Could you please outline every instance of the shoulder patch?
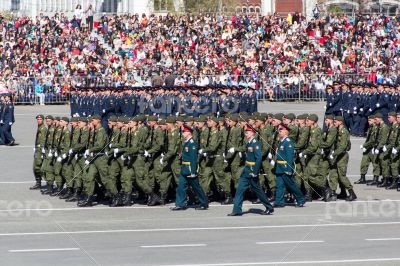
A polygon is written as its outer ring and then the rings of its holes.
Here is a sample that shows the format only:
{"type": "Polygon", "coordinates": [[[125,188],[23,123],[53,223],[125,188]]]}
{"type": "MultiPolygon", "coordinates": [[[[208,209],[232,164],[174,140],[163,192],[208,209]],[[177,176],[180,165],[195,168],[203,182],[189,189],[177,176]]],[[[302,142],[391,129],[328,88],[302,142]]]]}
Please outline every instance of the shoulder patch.
{"type": "Polygon", "coordinates": [[[192,138],[190,141],[190,143],[193,143],[194,142],[192,138]]]}

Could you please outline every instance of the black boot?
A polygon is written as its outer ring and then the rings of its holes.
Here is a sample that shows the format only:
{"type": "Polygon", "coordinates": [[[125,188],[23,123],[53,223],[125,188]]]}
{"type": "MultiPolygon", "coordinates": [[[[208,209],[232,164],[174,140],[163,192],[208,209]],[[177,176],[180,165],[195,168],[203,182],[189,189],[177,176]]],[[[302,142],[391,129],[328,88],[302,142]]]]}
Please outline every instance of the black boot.
{"type": "Polygon", "coordinates": [[[47,183],[46,189],[40,192],[44,195],[48,195],[54,192],[54,188],[53,184],[47,183]]]}
{"type": "Polygon", "coordinates": [[[387,184],[385,188],[388,189],[388,186],[389,188],[392,184],[394,179],[392,178],[394,177],[389,177],[387,181],[387,184]]]}
{"type": "Polygon", "coordinates": [[[361,175],[360,179],[359,180],[354,182],[354,184],[366,184],[366,180],[365,175],[361,175]]]}
{"type": "Polygon", "coordinates": [[[372,186],[377,185],[379,178],[379,176],[375,176],[372,178],[374,179],[368,182],[367,183],[368,186],[372,186]]]}
{"type": "Polygon", "coordinates": [[[131,194],[129,193],[124,193],[123,196],[121,204],[124,206],[131,206],[131,194]]]}
{"type": "Polygon", "coordinates": [[[137,191],[134,187],[131,194],[131,198],[134,202],[135,201],[139,198],[139,191],[137,191]]]}
{"type": "Polygon", "coordinates": [[[75,190],[74,188],[74,192],[73,195],[69,198],[66,199],[66,202],[74,202],[79,200],[81,192],[81,189],[80,188],[76,188],[75,190]]]}
{"type": "Polygon", "coordinates": [[[306,191],[305,200],[307,202],[311,202],[312,200],[312,193],[311,189],[309,189],[306,191]]]}
{"type": "Polygon", "coordinates": [[[67,199],[73,196],[74,192],[73,188],[67,188],[67,193],[64,194],[60,196],[60,199],[67,199]]]}
{"type": "Polygon", "coordinates": [[[225,193],[225,200],[220,204],[225,205],[229,205],[233,203],[233,201],[232,197],[230,193],[225,193]]]}
{"type": "Polygon", "coordinates": [[[154,193],[151,193],[150,198],[150,203],[149,201],[148,206],[155,206],[157,205],[159,201],[159,197],[154,193]]]}
{"type": "Polygon", "coordinates": [[[35,185],[34,185],[29,188],[30,190],[34,190],[41,189],[41,182],[40,178],[38,179],[36,179],[36,181],[35,185]]]}
{"type": "Polygon", "coordinates": [[[391,185],[386,188],[387,189],[396,189],[398,184],[399,178],[400,177],[395,177],[392,182],[391,185]]]}
{"type": "Polygon", "coordinates": [[[54,192],[50,194],[50,196],[55,197],[55,196],[59,196],[61,195],[63,191],[63,187],[61,186],[57,186],[57,188],[53,191],[54,192]]]}
{"type": "Polygon", "coordinates": [[[85,195],[85,196],[82,200],[78,202],[77,206],[80,207],[91,207],[93,202],[93,195],[87,196],[89,195],[85,195]]]}
{"type": "Polygon", "coordinates": [[[347,199],[347,194],[345,188],[341,188],[341,191],[339,195],[337,195],[337,199],[347,199]]]}
{"type": "Polygon", "coordinates": [[[346,201],[353,201],[357,199],[357,198],[356,194],[355,194],[353,189],[349,189],[349,191],[348,189],[349,195],[346,199],[346,201]]]}
{"type": "Polygon", "coordinates": [[[331,199],[332,191],[329,186],[325,188],[324,193],[324,200],[325,202],[329,202],[331,199]]]}
{"type": "Polygon", "coordinates": [[[110,202],[110,207],[115,207],[120,206],[121,198],[121,194],[118,193],[113,196],[112,197],[111,204],[110,202]]]}
{"type": "Polygon", "coordinates": [[[167,194],[165,193],[161,193],[160,197],[160,201],[158,202],[162,205],[165,205],[166,203],[167,198],[167,194]]]}
{"type": "Polygon", "coordinates": [[[332,191],[332,192],[330,196],[329,201],[337,201],[337,196],[336,192],[332,191]]]}
{"type": "Polygon", "coordinates": [[[376,186],[378,187],[387,187],[388,181],[388,177],[383,177],[382,182],[381,183],[376,186]]]}

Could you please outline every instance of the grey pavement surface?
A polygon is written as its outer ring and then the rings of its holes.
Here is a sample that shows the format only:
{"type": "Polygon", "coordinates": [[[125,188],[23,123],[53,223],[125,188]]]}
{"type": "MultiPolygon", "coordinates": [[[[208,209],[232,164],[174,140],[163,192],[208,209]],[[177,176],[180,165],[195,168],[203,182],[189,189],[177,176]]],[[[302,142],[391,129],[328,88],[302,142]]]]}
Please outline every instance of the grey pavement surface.
{"type": "MultiPolygon", "coordinates": [[[[16,123],[13,127],[13,133],[20,145],[15,147],[0,147],[0,220],[0,265],[199,265],[396,265],[400,265],[399,247],[400,243],[400,193],[361,185],[355,185],[358,201],[351,203],[340,201],[334,203],[312,202],[301,208],[288,207],[276,210],[273,216],[261,216],[257,213],[264,207],[247,203],[243,207],[250,212],[241,217],[226,217],[233,206],[222,206],[215,203],[206,211],[189,210],[181,212],[171,212],[168,206],[149,207],[140,205],[124,208],[112,208],[102,205],[89,208],[77,208],[75,204],[41,195],[38,191],[31,191],[27,188],[33,183],[32,168],[33,146],[36,128],[34,118],[37,113],[68,115],[68,106],[48,106],[40,107],[16,106],[16,123]]],[[[323,112],[323,103],[267,103],[260,106],[261,111],[273,112],[316,113],[322,118],[323,112]]],[[[352,147],[348,172],[350,180],[355,181],[358,177],[361,154],[359,147],[364,141],[360,138],[352,138],[352,147]]]]}

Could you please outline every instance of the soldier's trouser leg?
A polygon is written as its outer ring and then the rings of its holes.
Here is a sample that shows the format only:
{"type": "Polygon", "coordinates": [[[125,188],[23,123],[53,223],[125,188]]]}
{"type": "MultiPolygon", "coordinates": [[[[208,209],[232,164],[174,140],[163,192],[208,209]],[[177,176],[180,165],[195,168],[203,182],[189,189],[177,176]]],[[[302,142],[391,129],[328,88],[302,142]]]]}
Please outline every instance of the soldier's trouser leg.
{"type": "Polygon", "coordinates": [[[134,162],[133,167],[135,175],[135,179],[136,183],[138,186],[144,193],[149,194],[153,192],[153,188],[146,182],[145,178],[148,174],[148,169],[145,161],[143,157],[144,156],[138,156],[134,162]]]}
{"type": "Polygon", "coordinates": [[[133,163],[129,161],[127,162],[123,162],[121,161],[122,164],[120,164],[121,170],[121,179],[120,177],[121,183],[121,191],[124,193],[131,193],[132,191],[133,183],[136,182],[135,176],[135,172],[132,166],[133,166],[133,163]]]}
{"type": "Polygon", "coordinates": [[[226,162],[225,164],[224,159],[221,155],[220,157],[216,157],[212,163],[212,171],[214,174],[216,182],[217,188],[222,191],[230,194],[231,190],[230,176],[224,171],[226,167],[226,162]]]}
{"type": "Polygon", "coordinates": [[[49,159],[45,159],[44,169],[43,170],[45,174],[45,178],[47,182],[51,185],[53,184],[55,179],[54,172],[54,166],[52,165],[53,159],[51,158],[47,158],[49,159]]]}
{"type": "Polygon", "coordinates": [[[303,182],[302,177],[303,177],[302,174],[303,176],[302,166],[300,162],[298,160],[296,163],[296,171],[294,175],[294,177],[295,181],[300,188],[301,188],[303,182]]]}
{"type": "Polygon", "coordinates": [[[268,210],[272,210],[273,208],[268,199],[265,193],[262,189],[259,182],[259,178],[257,177],[250,177],[250,187],[251,189],[262,203],[268,210]]]}
{"type": "Polygon", "coordinates": [[[41,167],[43,163],[43,159],[41,157],[41,151],[36,151],[34,155],[33,166],[33,170],[34,176],[36,181],[40,181],[42,177],[42,174],[41,167]]]}
{"type": "Polygon", "coordinates": [[[370,152],[366,154],[363,154],[361,161],[360,168],[360,173],[361,175],[365,175],[367,174],[369,165],[372,161],[372,155],[370,152]]]}
{"type": "Polygon", "coordinates": [[[155,176],[154,162],[152,158],[151,160],[146,162],[146,167],[150,170],[146,172],[145,178],[145,182],[146,182],[148,187],[150,187],[152,192],[154,192],[155,182],[155,176]]]}
{"type": "Polygon", "coordinates": [[[330,167],[329,162],[328,160],[323,158],[323,159],[320,160],[320,165],[318,171],[321,179],[323,179],[325,183],[324,182],[324,187],[327,183],[328,178],[329,174],[329,171],[330,167]]]}
{"type": "Polygon", "coordinates": [[[186,207],[187,205],[187,190],[188,178],[187,178],[180,174],[178,184],[176,191],[176,200],[175,205],[178,207],[186,207]]]}
{"type": "Polygon", "coordinates": [[[61,172],[65,182],[67,188],[72,188],[73,186],[73,167],[72,163],[68,163],[67,161],[63,163],[62,172],[61,172]]]}
{"type": "Polygon", "coordinates": [[[400,160],[400,156],[398,152],[397,154],[392,154],[391,157],[390,167],[391,175],[394,178],[398,177],[399,175],[400,160]]]}
{"type": "Polygon", "coordinates": [[[314,186],[321,188],[325,187],[326,181],[325,177],[322,176],[320,172],[320,165],[321,159],[320,155],[316,154],[310,160],[305,171],[305,175],[308,179],[309,185],[314,186]]]}
{"type": "Polygon", "coordinates": [[[381,167],[379,159],[379,156],[377,155],[372,155],[373,171],[373,175],[376,176],[380,176],[381,174],[381,167]]]}
{"type": "Polygon", "coordinates": [[[55,159],[54,164],[54,179],[56,183],[57,187],[61,187],[63,184],[64,183],[62,175],[62,169],[63,165],[62,162],[58,162],[57,159],[55,159]]]}
{"type": "Polygon", "coordinates": [[[174,179],[176,184],[178,184],[179,180],[180,172],[181,165],[180,167],[180,161],[178,157],[177,157],[172,160],[171,168],[174,179]]]}
{"type": "Polygon", "coordinates": [[[341,184],[348,190],[353,188],[353,187],[348,178],[346,174],[347,174],[347,169],[349,158],[349,156],[347,152],[342,156],[341,155],[339,159],[338,157],[337,168],[338,166],[338,177],[341,184]]]}
{"type": "Polygon", "coordinates": [[[102,184],[106,189],[107,190],[112,193],[114,192],[115,194],[117,193],[116,186],[114,189],[111,184],[110,186],[109,178],[109,174],[107,160],[108,160],[106,156],[100,156],[93,161],[96,166],[96,169],[97,167],[100,178],[100,180],[102,184]]]}
{"type": "Polygon", "coordinates": [[[303,173],[302,171],[301,181],[304,185],[305,190],[309,190],[310,189],[309,180],[308,181],[309,175],[308,177],[306,170],[307,172],[308,164],[306,163],[306,159],[304,157],[300,158],[300,162],[302,167],[301,166],[303,173]]]}
{"type": "Polygon", "coordinates": [[[75,165],[74,168],[74,188],[79,189],[83,188],[83,178],[84,174],[86,174],[88,170],[88,165],[87,167],[84,163],[84,159],[82,158],[81,158],[77,160],[75,165]]]}
{"type": "MultiPolygon", "coordinates": [[[[276,189],[276,178],[274,173],[272,172],[273,168],[268,159],[266,159],[262,162],[262,166],[266,175],[265,178],[266,178],[268,187],[272,195],[275,195],[276,189]]],[[[261,186],[263,184],[262,182],[261,186]]]]}
{"type": "Polygon", "coordinates": [[[231,166],[231,172],[235,187],[236,189],[238,186],[239,180],[244,167],[242,163],[242,159],[240,158],[238,154],[236,154],[232,161],[231,166]]]}
{"type": "Polygon", "coordinates": [[[210,186],[212,181],[214,177],[213,172],[211,166],[212,166],[209,158],[206,158],[201,160],[205,162],[203,162],[201,168],[201,174],[199,180],[201,186],[205,193],[208,194],[210,191],[210,186]]]}
{"type": "Polygon", "coordinates": [[[379,158],[382,174],[383,177],[386,178],[391,176],[390,169],[390,155],[388,151],[380,154],[379,153],[379,158]]]}
{"type": "Polygon", "coordinates": [[[120,156],[119,158],[115,158],[112,160],[111,161],[109,168],[109,175],[107,179],[107,184],[106,186],[109,191],[112,195],[116,195],[118,193],[116,184],[119,177],[121,173],[121,166],[122,162],[120,156]]]}
{"type": "Polygon", "coordinates": [[[242,206],[246,190],[250,187],[250,177],[245,173],[241,173],[236,191],[234,198],[233,214],[234,213],[242,213],[242,206]]]}
{"type": "Polygon", "coordinates": [[[172,178],[173,177],[172,170],[170,165],[168,165],[168,162],[163,162],[163,164],[161,168],[161,172],[159,176],[157,177],[156,175],[157,182],[159,185],[161,194],[167,194],[170,186],[171,186],[172,178]]]}
{"type": "Polygon", "coordinates": [[[84,191],[87,196],[92,196],[94,193],[96,176],[100,173],[99,172],[96,165],[95,165],[93,161],[92,162],[91,164],[90,164],[87,172],[83,174],[83,179],[84,191]]]}

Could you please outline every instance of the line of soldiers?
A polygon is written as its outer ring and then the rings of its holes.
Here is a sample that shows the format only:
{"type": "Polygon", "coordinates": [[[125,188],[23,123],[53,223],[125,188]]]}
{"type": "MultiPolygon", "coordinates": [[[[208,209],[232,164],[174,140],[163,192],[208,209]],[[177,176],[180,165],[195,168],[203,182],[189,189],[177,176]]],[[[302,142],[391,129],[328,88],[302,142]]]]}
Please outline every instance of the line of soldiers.
{"type": "MultiPolygon", "coordinates": [[[[355,200],[356,196],[346,174],[350,146],[349,133],[345,126],[343,117],[326,116],[325,123],[328,129],[324,134],[318,124],[318,116],[314,114],[293,115],[256,113],[252,115],[241,113],[227,115],[218,118],[213,115],[201,115],[197,117],[163,117],[139,115],[132,117],[119,117],[113,116],[108,119],[109,135],[102,125],[102,116],[94,115],[90,117],[55,118],[41,115],[37,116],[38,128],[36,137],[34,157],[34,171],[36,182],[32,189],[41,189],[41,180],[48,182],[41,192],[69,201],[78,201],[78,206],[91,206],[94,200],[108,199],[111,206],[130,205],[141,196],[145,198],[148,205],[165,204],[169,199],[170,190],[176,186],[179,176],[182,145],[182,125],[194,127],[193,138],[199,145],[198,173],[201,186],[210,199],[220,200],[224,204],[231,204],[233,192],[237,186],[240,175],[245,164],[246,142],[244,136],[245,128],[249,125],[258,131],[257,137],[263,144],[263,155],[260,181],[264,190],[271,200],[275,199],[276,183],[274,170],[276,153],[279,146],[278,126],[283,123],[290,128],[289,138],[295,143],[296,159],[295,181],[303,189],[307,202],[319,197],[327,201],[337,199],[336,191],[340,183],[343,188],[341,195],[349,201],[355,200]]],[[[292,200],[289,192],[286,199],[292,200]]]]}
{"type": "Polygon", "coordinates": [[[368,116],[368,123],[369,125],[365,142],[364,144],[360,146],[363,153],[360,168],[361,178],[354,183],[359,184],[366,184],[372,186],[376,186],[388,189],[396,189],[400,192],[399,165],[400,167],[400,145],[399,141],[400,133],[400,113],[393,112],[389,112],[387,118],[389,125],[384,122],[384,116],[380,113],[368,116]],[[366,180],[366,176],[370,163],[373,167],[373,179],[368,181],[366,180]],[[381,175],[383,179],[379,180],[381,175]]]}
{"type": "Polygon", "coordinates": [[[106,129],[107,120],[114,115],[121,116],[133,117],[140,114],[150,115],[154,114],[168,116],[172,115],[189,116],[196,117],[210,113],[217,114],[217,116],[221,116],[227,113],[234,113],[245,112],[251,114],[257,112],[257,98],[256,94],[252,88],[246,88],[242,86],[213,86],[201,87],[197,86],[181,87],[125,87],[94,87],[72,88],[70,102],[71,110],[71,116],[88,117],[95,115],[101,116],[103,125],[106,129]]]}
{"type": "Polygon", "coordinates": [[[335,82],[332,86],[326,86],[326,115],[340,115],[344,117],[346,127],[350,130],[351,135],[363,137],[366,133],[368,128],[368,116],[379,113],[383,115],[385,124],[388,124],[387,115],[390,112],[400,112],[400,85],[395,86],[387,84],[380,84],[376,85],[367,83],[365,84],[351,84],[335,82]]]}

